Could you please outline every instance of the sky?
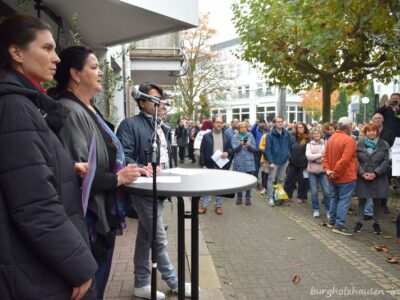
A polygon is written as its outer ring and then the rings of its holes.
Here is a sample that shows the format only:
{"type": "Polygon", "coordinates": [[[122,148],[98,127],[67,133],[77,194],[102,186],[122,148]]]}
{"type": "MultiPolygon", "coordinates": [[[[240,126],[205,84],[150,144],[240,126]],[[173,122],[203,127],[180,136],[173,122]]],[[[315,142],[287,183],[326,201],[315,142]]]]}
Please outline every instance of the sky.
{"type": "Polygon", "coordinates": [[[232,11],[230,7],[234,0],[199,0],[199,9],[200,13],[206,12],[210,12],[209,23],[210,27],[217,30],[216,35],[213,40],[213,43],[218,43],[232,39],[238,36],[235,32],[234,26],[231,20],[233,15],[232,11]]]}

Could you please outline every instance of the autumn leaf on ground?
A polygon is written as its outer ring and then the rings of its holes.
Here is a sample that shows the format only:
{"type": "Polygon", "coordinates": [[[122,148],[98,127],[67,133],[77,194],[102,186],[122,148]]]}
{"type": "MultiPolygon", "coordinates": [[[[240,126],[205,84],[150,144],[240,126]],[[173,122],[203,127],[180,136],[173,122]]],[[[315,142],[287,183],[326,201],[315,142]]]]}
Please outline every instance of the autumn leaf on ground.
{"type": "Polygon", "coordinates": [[[298,274],[294,274],[292,278],[292,282],[295,284],[298,284],[299,283],[301,278],[300,277],[298,274]]]}
{"type": "Polygon", "coordinates": [[[324,220],[320,222],[319,225],[322,226],[327,227],[327,222],[324,220]]]}
{"type": "Polygon", "coordinates": [[[392,239],[392,236],[388,235],[383,237],[385,238],[383,239],[392,239]]]}
{"type": "Polygon", "coordinates": [[[374,246],[375,250],[378,250],[376,251],[381,252],[388,253],[389,251],[388,247],[385,245],[376,245],[374,246]]]}
{"type": "Polygon", "coordinates": [[[295,240],[295,238],[288,236],[290,237],[287,237],[288,240],[295,240]]]}
{"type": "Polygon", "coordinates": [[[297,261],[299,262],[296,262],[296,266],[299,267],[303,265],[301,261],[297,261]]]}
{"type": "Polygon", "coordinates": [[[392,264],[398,264],[399,262],[399,258],[397,257],[389,257],[387,258],[387,262],[388,262],[392,264]]]}

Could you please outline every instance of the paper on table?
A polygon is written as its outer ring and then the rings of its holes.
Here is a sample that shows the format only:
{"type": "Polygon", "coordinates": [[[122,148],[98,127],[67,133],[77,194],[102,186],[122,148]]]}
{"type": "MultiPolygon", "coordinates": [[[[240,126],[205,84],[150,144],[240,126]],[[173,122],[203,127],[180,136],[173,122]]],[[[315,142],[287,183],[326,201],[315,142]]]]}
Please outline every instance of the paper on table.
{"type": "Polygon", "coordinates": [[[211,158],[212,158],[219,168],[223,168],[229,161],[229,159],[227,158],[223,158],[221,157],[222,153],[219,149],[217,149],[214,154],[213,154],[211,158]]]}
{"type": "Polygon", "coordinates": [[[84,215],[86,215],[88,205],[88,201],[92,184],[96,170],[97,163],[96,146],[96,139],[94,135],[93,136],[90,147],[88,158],[88,172],[84,178],[82,184],[82,191],[81,196],[82,204],[84,215]]]}
{"type": "MultiPolygon", "coordinates": [[[[157,176],[156,179],[157,183],[180,183],[181,181],[181,177],[179,176],[157,176]]],[[[131,183],[151,183],[153,182],[153,178],[151,177],[142,177],[144,176],[140,177],[135,181],[131,183]]]]}
{"type": "Polygon", "coordinates": [[[400,176],[400,138],[398,137],[397,136],[391,150],[392,162],[392,176],[400,176]]]}
{"type": "Polygon", "coordinates": [[[176,168],[170,168],[172,169],[168,169],[162,170],[162,174],[168,174],[185,175],[196,175],[205,173],[208,170],[200,169],[194,169],[176,168]]]}

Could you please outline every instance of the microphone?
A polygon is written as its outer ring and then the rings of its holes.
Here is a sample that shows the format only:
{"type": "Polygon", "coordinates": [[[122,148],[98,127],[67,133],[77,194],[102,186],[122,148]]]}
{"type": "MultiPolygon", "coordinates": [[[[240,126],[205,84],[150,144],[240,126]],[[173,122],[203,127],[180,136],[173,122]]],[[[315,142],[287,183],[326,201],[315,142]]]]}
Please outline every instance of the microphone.
{"type": "Polygon", "coordinates": [[[171,106],[171,104],[164,100],[162,100],[154,96],[149,95],[141,92],[134,87],[133,86],[132,93],[132,97],[137,100],[140,99],[147,100],[152,102],[158,106],[159,106],[162,104],[166,106],[171,106]]]}

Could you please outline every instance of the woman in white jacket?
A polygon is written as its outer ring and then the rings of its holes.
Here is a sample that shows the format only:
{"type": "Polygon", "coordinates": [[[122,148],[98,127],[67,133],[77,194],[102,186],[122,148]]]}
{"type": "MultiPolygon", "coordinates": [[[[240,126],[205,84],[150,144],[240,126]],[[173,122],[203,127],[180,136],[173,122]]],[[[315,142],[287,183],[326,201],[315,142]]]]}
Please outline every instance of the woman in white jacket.
{"type": "Polygon", "coordinates": [[[320,206],[318,198],[318,181],[320,184],[323,192],[324,198],[325,209],[329,219],[329,212],[331,199],[331,195],[329,185],[327,178],[326,173],[322,165],[322,157],[325,151],[325,143],[322,137],[322,132],[319,128],[314,128],[311,132],[312,140],[307,144],[306,149],[306,155],[308,162],[307,170],[309,174],[309,183],[311,192],[311,196],[313,212],[313,217],[320,217],[320,206]]]}

